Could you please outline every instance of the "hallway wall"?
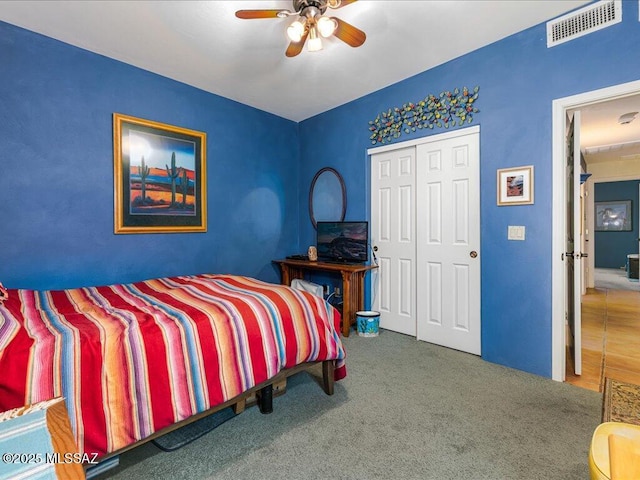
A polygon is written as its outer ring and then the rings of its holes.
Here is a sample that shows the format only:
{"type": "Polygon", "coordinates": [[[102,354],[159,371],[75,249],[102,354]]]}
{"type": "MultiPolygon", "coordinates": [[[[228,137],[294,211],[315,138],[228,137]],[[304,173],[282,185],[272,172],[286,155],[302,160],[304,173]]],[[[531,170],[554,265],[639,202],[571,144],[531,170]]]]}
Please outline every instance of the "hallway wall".
{"type": "Polygon", "coordinates": [[[595,249],[595,268],[618,268],[626,266],[627,254],[638,253],[638,240],[639,236],[638,219],[638,201],[640,180],[631,181],[596,183],[594,190],[595,194],[594,199],[597,207],[598,202],[631,201],[631,217],[632,231],[594,231],[595,249]]]}

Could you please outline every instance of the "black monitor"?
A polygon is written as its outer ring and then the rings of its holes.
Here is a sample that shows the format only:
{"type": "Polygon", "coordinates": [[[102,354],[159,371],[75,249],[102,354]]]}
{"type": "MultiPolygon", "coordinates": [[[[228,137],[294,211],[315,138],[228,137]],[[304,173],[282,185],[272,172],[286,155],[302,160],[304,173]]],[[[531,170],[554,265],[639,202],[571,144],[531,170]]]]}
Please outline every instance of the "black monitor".
{"type": "Polygon", "coordinates": [[[338,222],[329,222],[319,221],[317,224],[317,246],[318,260],[322,261],[348,263],[364,263],[368,261],[368,222],[364,221],[338,222]]]}

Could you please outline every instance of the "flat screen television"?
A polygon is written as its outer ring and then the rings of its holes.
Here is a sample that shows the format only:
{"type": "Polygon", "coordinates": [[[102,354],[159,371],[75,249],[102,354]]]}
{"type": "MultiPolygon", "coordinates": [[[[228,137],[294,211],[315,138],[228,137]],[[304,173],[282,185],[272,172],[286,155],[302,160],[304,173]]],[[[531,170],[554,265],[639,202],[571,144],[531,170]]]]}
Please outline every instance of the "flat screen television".
{"type": "Polygon", "coordinates": [[[364,221],[340,222],[329,222],[319,221],[317,224],[317,246],[318,260],[322,261],[348,263],[363,263],[368,261],[368,222],[364,221]]]}

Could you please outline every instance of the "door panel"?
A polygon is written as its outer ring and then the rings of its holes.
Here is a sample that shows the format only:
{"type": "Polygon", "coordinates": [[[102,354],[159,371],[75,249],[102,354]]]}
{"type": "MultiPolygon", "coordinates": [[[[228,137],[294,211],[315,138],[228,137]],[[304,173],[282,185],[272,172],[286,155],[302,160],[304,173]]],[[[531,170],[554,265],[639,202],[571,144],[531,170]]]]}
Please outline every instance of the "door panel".
{"type": "Polygon", "coordinates": [[[567,219],[566,246],[565,254],[567,294],[566,305],[566,317],[570,335],[569,344],[574,359],[574,371],[576,375],[581,375],[581,364],[582,360],[581,349],[581,274],[582,258],[580,249],[582,244],[581,239],[580,182],[575,180],[579,177],[581,171],[580,154],[580,111],[576,111],[570,122],[567,140],[567,151],[566,174],[567,219]]]}
{"type": "Polygon", "coordinates": [[[417,146],[416,161],[417,183],[416,187],[417,203],[416,207],[417,225],[417,307],[419,314],[417,328],[418,339],[479,355],[481,348],[480,315],[480,224],[479,177],[479,133],[473,133],[417,146]]]}
{"type": "Polygon", "coordinates": [[[427,304],[428,312],[427,323],[437,327],[442,327],[443,322],[442,319],[442,263],[430,262],[427,265],[427,272],[428,284],[425,285],[427,293],[427,304]]]}
{"type": "Polygon", "coordinates": [[[468,266],[464,265],[454,265],[454,305],[456,310],[454,316],[455,321],[454,328],[462,331],[468,334],[471,330],[469,311],[469,300],[470,270],[468,266]]]}
{"type": "Polygon", "coordinates": [[[372,245],[376,245],[379,264],[378,274],[380,279],[377,290],[374,294],[373,308],[380,312],[380,327],[410,335],[416,335],[415,261],[415,147],[411,147],[382,153],[371,156],[371,229],[372,245]]]}

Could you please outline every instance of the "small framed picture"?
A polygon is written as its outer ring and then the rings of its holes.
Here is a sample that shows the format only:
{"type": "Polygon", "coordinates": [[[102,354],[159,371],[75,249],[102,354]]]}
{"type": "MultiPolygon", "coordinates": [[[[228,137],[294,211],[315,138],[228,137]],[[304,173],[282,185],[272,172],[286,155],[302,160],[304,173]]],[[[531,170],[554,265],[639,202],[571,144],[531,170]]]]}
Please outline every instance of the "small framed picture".
{"type": "Polygon", "coordinates": [[[632,231],[632,211],[631,200],[625,201],[617,201],[595,202],[595,231],[632,231]]]}
{"type": "Polygon", "coordinates": [[[522,167],[499,169],[497,171],[497,206],[520,205],[534,204],[534,166],[524,166],[522,167]]]}

